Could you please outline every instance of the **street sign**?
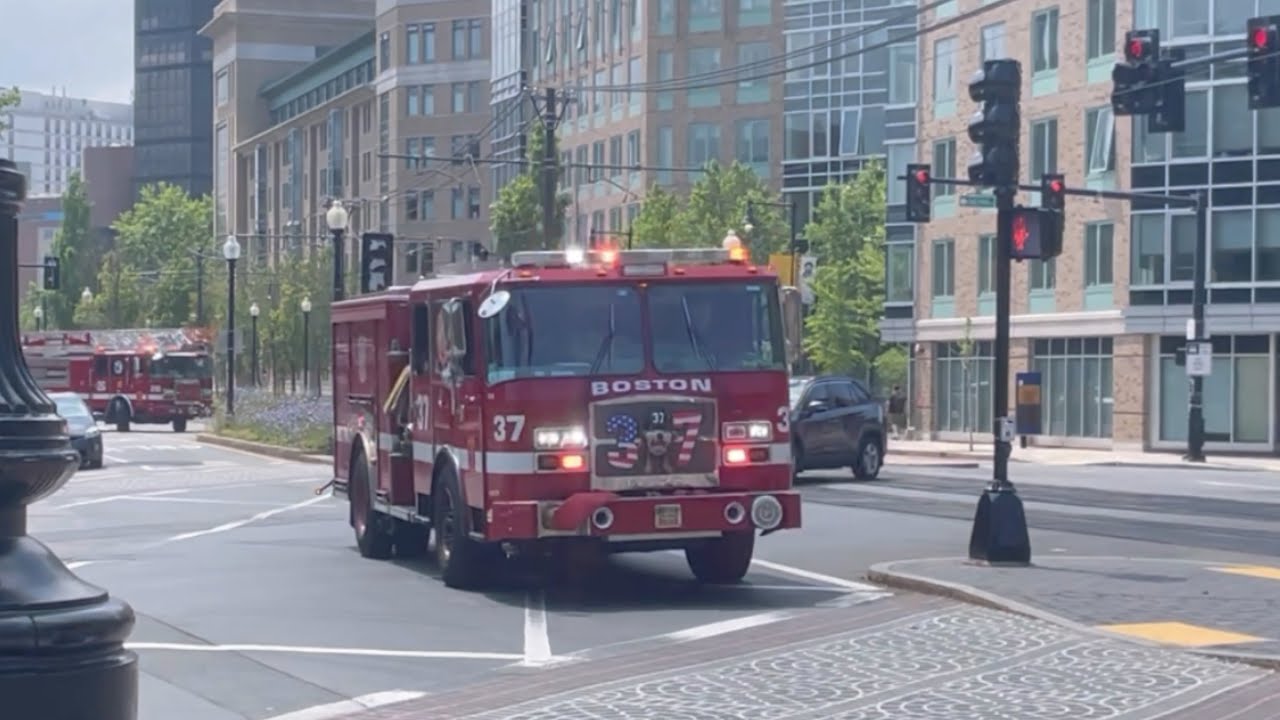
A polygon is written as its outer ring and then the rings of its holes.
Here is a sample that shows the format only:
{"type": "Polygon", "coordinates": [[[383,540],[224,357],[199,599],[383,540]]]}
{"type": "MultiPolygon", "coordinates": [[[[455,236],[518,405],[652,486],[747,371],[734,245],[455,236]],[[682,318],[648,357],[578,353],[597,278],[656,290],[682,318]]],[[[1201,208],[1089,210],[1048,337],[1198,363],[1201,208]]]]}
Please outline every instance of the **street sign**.
{"type": "Polygon", "coordinates": [[[1208,342],[1199,342],[1197,343],[1188,343],[1186,347],[1186,371],[1188,376],[1197,377],[1211,376],[1212,368],[1212,344],[1208,342]]]}
{"type": "Polygon", "coordinates": [[[971,193],[960,196],[960,206],[967,207],[992,208],[996,207],[996,199],[993,194],[985,193],[971,193]]]}

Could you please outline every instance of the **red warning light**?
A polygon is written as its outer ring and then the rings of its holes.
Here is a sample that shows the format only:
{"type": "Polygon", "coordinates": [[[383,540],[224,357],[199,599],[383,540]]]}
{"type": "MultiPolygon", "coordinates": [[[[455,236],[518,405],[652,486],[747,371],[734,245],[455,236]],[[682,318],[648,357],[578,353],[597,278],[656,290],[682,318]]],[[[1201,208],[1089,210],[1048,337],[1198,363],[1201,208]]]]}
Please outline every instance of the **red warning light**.
{"type": "Polygon", "coordinates": [[[1269,42],[1269,33],[1267,27],[1257,27],[1251,32],[1250,42],[1253,49],[1258,50],[1263,50],[1267,49],[1269,42]]]}
{"type": "Polygon", "coordinates": [[[1056,179],[1049,182],[1049,186],[1050,190],[1055,193],[1059,193],[1063,192],[1064,188],[1062,181],[1056,179]]]}
{"type": "Polygon", "coordinates": [[[929,171],[923,170],[918,170],[915,174],[915,182],[922,184],[928,184],[930,177],[929,171]]]}
{"type": "Polygon", "coordinates": [[[1025,252],[1027,242],[1029,238],[1030,234],[1025,215],[1021,214],[1016,214],[1013,219],[1012,237],[1015,250],[1020,254],[1025,252]]]}
{"type": "Polygon", "coordinates": [[[1145,57],[1147,45],[1144,39],[1140,38],[1135,38],[1130,40],[1127,46],[1127,53],[1129,61],[1142,61],[1145,57]]]}

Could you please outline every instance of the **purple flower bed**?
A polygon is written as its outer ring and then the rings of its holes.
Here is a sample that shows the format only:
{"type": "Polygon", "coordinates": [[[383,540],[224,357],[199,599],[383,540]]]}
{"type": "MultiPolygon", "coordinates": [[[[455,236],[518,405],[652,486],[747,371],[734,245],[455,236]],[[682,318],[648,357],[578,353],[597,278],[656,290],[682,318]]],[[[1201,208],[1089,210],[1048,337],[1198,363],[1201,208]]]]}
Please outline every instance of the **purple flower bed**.
{"type": "Polygon", "coordinates": [[[219,420],[219,432],[244,439],[318,452],[329,451],[333,420],[332,398],[295,395],[275,395],[268,391],[237,388],[235,415],[230,421],[224,416],[219,420]]]}

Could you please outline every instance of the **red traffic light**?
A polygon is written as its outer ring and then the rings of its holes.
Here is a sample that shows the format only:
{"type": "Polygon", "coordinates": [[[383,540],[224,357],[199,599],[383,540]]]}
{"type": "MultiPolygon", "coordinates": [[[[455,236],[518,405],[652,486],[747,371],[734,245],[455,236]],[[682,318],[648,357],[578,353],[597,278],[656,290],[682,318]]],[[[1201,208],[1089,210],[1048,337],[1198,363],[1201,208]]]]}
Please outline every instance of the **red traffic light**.
{"type": "Polygon", "coordinates": [[[1049,181],[1049,188],[1051,192],[1056,193],[1061,193],[1064,189],[1064,185],[1062,181],[1057,179],[1049,181]]]}
{"type": "Polygon", "coordinates": [[[1142,39],[1135,38],[1129,42],[1126,53],[1130,61],[1137,61],[1143,59],[1145,53],[1146,45],[1142,39]]]}
{"type": "Polygon", "coordinates": [[[917,170],[914,175],[915,182],[922,184],[928,184],[930,179],[930,173],[926,170],[917,170]]]}
{"type": "Polygon", "coordinates": [[[1253,50],[1264,50],[1268,49],[1271,28],[1264,26],[1260,26],[1253,29],[1250,35],[1250,44],[1253,50]]]}

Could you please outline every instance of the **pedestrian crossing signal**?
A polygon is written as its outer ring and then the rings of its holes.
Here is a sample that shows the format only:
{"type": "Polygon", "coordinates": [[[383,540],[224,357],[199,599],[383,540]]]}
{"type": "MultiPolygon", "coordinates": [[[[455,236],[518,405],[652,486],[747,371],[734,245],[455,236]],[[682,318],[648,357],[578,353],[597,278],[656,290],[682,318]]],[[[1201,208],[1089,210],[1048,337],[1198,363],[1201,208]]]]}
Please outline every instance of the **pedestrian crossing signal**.
{"type": "Polygon", "coordinates": [[[1010,257],[1015,260],[1046,260],[1059,256],[1062,248],[1060,212],[1038,208],[1019,207],[1014,209],[1011,221],[1010,238],[1010,257]]]}

